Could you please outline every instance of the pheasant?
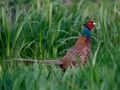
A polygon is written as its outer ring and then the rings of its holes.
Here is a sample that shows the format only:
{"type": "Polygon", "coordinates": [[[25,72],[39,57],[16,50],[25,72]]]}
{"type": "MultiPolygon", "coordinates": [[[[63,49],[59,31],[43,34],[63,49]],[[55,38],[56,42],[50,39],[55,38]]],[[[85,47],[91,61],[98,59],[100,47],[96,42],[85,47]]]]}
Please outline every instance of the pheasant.
{"type": "Polygon", "coordinates": [[[35,62],[41,64],[54,64],[59,65],[62,70],[66,70],[68,66],[75,66],[79,64],[79,63],[84,64],[86,64],[87,63],[90,52],[90,45],[91,47],[90,42],[91,30],[94,28],[95,24],[93,20],[87,20],[89,21],[85,24],[84,25],[81,36],[80,36],[75,44],[72,48],[68,50],[64,57],[60,60],[38,60],[36,61],[24,59],[25,60],[16,60],[14,61],[21,62],[21,61],[27,63],[27,64],[29,63],[33,63],[35,62]]]}

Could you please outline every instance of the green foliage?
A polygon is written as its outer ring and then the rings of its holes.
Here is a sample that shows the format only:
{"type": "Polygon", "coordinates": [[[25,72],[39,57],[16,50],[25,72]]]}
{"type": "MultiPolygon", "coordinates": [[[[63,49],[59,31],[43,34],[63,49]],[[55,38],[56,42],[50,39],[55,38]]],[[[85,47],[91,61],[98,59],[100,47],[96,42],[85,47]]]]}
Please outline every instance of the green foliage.
{"type": "Polygon", "coordinates": [[[60,0],[2,0],[0,6],[0,66],[0,89],[5,90],[119,90],[120,80],[119,76],[120,72],[119,58],[120,56],[120,8],[119,4],[120,4],[119,0],[110,1],[108,0],[105,1],[101,0],[78,0],[74,1],[70,4],[65,3],[60,0]],[[21,58],[44,59],[56,59],[61,58],[70,47],[73,46],[77,38],[80,36],[82,28],[83,22],[84,24],[88,17],[95,19],[96,24],[95,28],[92,32],[91,42],[92,46],[91,56],[88,65],[84,66],[69,68],[64,74],[60,69],[60,68],[54,65],[53,66],[43,65],[39,65],[33,64],[35,65],[26,66],[23,64],[13,64],[15,63],[5,64],[3,61],[7,59],[10,60],[17,57],[21,58]]]}

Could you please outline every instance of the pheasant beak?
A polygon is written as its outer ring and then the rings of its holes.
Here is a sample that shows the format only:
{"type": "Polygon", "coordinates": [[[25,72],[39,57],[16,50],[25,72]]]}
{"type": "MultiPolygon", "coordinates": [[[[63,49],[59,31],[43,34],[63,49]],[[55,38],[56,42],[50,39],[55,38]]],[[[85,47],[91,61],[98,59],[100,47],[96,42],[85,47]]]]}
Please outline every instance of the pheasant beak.
{"type": "Polygon", "coordinates": [[[96,24],[94,21],[93,23],[94,27],[96,24]]]}

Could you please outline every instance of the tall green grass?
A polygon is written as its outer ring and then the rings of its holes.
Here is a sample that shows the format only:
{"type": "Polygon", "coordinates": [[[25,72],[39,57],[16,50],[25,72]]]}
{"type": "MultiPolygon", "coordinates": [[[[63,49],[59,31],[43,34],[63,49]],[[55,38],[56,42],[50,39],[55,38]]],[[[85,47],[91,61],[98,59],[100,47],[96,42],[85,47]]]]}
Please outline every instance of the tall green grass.
{"type": "Polygon", "coordinates": [[[120,80],[119,76],[120,72],[120,60],[119,62],[120,54],[120,11],[119,0],[111,1],[107,0],[103,2],[102,0],[100,1],[96,0],[92,1],[84,0],[80,0],[73,1],[71,5],[66,4],[59,0],[13,0],[9,1],[5,0],[1,1],[0,8],[0,51],[0,89],[5,90],[65,90],[119,90],[120,80]],[[69,48],[73,46],[76,40],[81,34],[82,26],[86,21],[88,17],[95,19],[96,24],[95,28],[92,32],[91,41],[91,45],[92,49],[89,61],[87,65],[79,67],[68,68],[68,69],[64,74],[58,66],[53,65],[38,65],[36,64],[27,66],[23,64],[7,63],[2,62],[7,59],[10,60],[13,58],[20,58],[45,59],[60,59],[65,53],[69,48]]]}

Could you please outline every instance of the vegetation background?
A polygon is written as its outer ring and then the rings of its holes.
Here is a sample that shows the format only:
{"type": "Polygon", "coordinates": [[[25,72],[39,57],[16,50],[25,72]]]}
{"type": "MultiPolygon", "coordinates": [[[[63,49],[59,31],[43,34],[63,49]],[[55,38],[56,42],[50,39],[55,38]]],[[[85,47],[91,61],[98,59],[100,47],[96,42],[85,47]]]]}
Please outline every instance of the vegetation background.
{"type": "Polygon", "coordinates": [[[0,0],[0,89],[3,90],[120,90],[120,30],[120,0],[0,0]],[[87,20],[87,17],[93,18],[95,20],[96,24],[95,28],[92,32],[92,50],[90,59],[87,65],[75,68],[69,69],[64,73],[60,70],[60,68],[54,65],[41,65],[35,64],[27,66],[22,63],[18,64],[12,62],[10,63],[5,63],[4,60],[11,60],[14,58],[24,58],[36,60],[37,59],[41,60],[48,59],[60,59],[71,46],[73,46],[76,40],[81,34],[82,27],[83,23],[87,20]]]}

